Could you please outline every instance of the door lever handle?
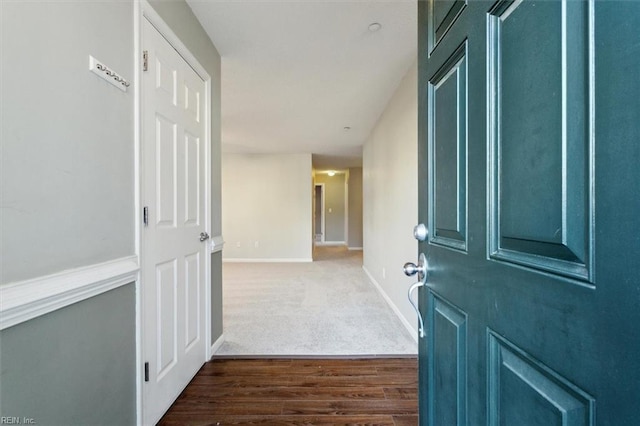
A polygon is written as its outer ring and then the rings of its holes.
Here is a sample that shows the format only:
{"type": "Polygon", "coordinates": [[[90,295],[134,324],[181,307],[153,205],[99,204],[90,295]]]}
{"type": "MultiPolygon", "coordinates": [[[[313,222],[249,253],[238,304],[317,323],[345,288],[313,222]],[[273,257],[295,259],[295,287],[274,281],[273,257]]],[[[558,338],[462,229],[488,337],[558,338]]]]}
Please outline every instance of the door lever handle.
{"type": "Polygon", "coordinates": [[[203,242],[210,238],[209,234],[206,232],[202,232],[201,231],[199,240],[202,242],[203,242]]]}
{"type": "Polygon", "coordinates": [[[416,312],[419,322],[419,337],[424,339],[425,333],[423,319],[418,306],[414,301],[411,294],[420,287],[426,285],[428,264],[425,254],[421,252],[417,265],[411,262],[406,262],[403,268],[405,275],[410,276],[418,275],[419,281],[411,286],[408,291],[408,300],[416,312]]]}
{"type": "Polygon", "coordinates": [[[419,337],[423,339],[425,335],[423,319],[421,313],[417,304],[413,301],[412,294],[415,290],[424,285],[424,282],[417,282],[411,286],[408,291],[408,299],[410,303],[414,309],[417,315],[419,322],[419,337]]]}

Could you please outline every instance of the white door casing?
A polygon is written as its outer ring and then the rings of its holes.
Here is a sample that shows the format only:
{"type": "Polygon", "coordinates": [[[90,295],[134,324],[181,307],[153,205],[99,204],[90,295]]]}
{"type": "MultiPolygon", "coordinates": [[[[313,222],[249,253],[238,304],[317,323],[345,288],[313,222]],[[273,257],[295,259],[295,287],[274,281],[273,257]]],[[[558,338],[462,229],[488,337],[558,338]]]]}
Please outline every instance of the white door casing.
{"type": "Polygon", "coordinates": [[[142,273],[141,284],[141,311],[142,323],[141,338],[143,362],[148,363],[148,380],[142,384],[142,419],[144,424],[155,424],[169,407],[207,359],[207,279],[210,261],[207,242],[200,241],[200,233],[208,231],[207,180],[209,175],[208,146],[208,120],[207,83],[147,19],[143,17],[141,27],[141,48],[148,53],[148,70],[142,73],[141,84],[141,197],[143,205],[148,208],[147,226],[142,229],[141,242],[142,273]]]}

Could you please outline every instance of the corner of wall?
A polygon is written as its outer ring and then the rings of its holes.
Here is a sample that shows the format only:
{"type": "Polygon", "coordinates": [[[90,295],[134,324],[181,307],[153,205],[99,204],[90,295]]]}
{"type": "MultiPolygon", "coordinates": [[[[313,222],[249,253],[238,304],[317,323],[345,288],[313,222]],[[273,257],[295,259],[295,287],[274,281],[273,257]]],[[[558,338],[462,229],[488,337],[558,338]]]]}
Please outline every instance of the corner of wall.
{"type": "Polygon", "coordinates": [[[312,232],[312,210],[313,192],[309,180],[312,175],[311,154],[225,154],[223,158],[222,178],[223,230],[227,244],[224,251],[224,259],[253,259],[261,261],[284,259],[303,260],[312,258],[313,237],[312,232]]]}

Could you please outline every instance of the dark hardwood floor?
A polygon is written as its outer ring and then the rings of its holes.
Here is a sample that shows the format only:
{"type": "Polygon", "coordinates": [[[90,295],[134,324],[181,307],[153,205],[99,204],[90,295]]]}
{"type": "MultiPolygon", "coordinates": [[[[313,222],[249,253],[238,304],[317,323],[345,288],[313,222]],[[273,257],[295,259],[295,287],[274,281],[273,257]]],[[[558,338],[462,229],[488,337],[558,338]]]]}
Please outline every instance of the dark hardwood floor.
{"type": "Polygon", "coordinates": [[[337,359],[215,359],[204,366],[160,421],[159,425],[363,425],[414,426],[418,424],[417,380],[417,360],[413,358],[376,358],[355,360],[337,359]]]}

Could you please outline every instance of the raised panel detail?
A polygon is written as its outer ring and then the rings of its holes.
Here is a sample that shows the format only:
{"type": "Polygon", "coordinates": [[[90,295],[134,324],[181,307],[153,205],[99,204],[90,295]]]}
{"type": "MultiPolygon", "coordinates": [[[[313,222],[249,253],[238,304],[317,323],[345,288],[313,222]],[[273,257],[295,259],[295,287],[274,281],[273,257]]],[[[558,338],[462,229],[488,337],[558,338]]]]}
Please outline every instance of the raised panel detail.
{"type": "Polygon", "coordinates": [[[199,123],[200,121],[200,93],[196,90],[192,89],[187,83],[184,87],[185,95],[185,109],[188,115],[194,122],[199,123]]]}
{"type": "Polygon", "coordinates": [[[158,382],[162,376],[166,375],[177,362],[177,300],[178,282],[177,259],[172,260],[156,265],[156,272],[157,315],[156,321],[157,327],[156,333],[157,341],[157,366],[158,382]]]}
{"type": "Polygon", "coordinates": [[[185,171],[185,189],[184,193],[185,211],[185,225],[190,226],[200,226],[200,219],[199,215],[200,211],[200,175],[201,171],[200,167],[201,159],[200,138],[185,132],[184,144],[185,142],[185,171]]]}
{"type": "Polygon", "coordinates": [[[429,0],[430,15],[428,40],[429,42],[429,52],[431,53],[442,39],[464,9],[466,5],[466,0],[429,0]]]}
{"type": "Polygon", "coordinates": [[[490,11],[488,44],[489,60],[488,77],[489,117],[490,233],[489,254],[491,258],[593,283],[593,195],[592,138],[593,108],[592,73],[590,66],[591,48],[593,35],[589,4],[585,2],[519,1],[500,2],[490,11]],[[544,33],[544,39],[528,37],[533,33],[544,33]]]}
{"type": "Polygon", "coordinates": [[[189,352],[189,349],[197,343],[201,334],[199,316],[200,318],[200,302],[201,298],[200,289],[200,253],[196,252],[185,257],[185,275],[184,279],[185,291],[185,352],[189,352]]]}
{"type": "Polygon", "coordinates": [[[160,227],[176,227],[177,187],[177,124],[160,115],[156,115],[156,193],[157,213],[156,224],[160,227]]]}
{"type": "Polygon", "coordinates": [[[467,247],[467,79],[466,41],[454,53],[429,81],[428,90],[428,110],[430,115],[428,135],[429,163],[429,227],[432,231],[429,237],[431,243],[465,251],[467,247]],[[458,118],[453,121],[451,117],[458,118]]]}
{"type": "Polygon", "coordinates": [[[163,94],[172,105],[177,105],[177,70],[171,66],[168,60],[165,60],[162,54],[156,51],[155,81],[156,91],[163,94]]]}
{"type": "Polygon", "coordinates": [[[488,335],[489,357],[488,379],[489,405],[489,426],[517,424],[536,426],[560,425],[565,426],[591,426],[595,424],[594,410],[595,406],[595,399],[552,370],[540,363],[505,339],[490,331],[488,335]]]}
{"type": "Polygon", "coordinates": [[[427,330],[428,341],[427,346],[428,356],[428,391],[430,395],[427,417],[429,426],[443,425],[466,425],[467,413],[466,395],[467,377],[467,315],[463,312],[430,291],[429,296],[427,330]]]}

